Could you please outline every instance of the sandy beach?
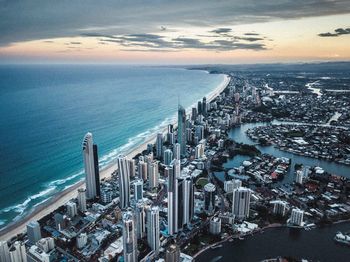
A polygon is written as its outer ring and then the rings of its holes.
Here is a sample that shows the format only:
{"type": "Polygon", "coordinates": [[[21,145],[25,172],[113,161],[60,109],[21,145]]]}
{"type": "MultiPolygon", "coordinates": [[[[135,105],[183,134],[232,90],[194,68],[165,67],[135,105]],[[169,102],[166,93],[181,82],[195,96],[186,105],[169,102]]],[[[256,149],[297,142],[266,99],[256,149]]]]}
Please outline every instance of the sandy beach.
{"type": "MultiPolygon", "coordinates": [[[[21,219],[13,223],[11,223],[6,227],[0,230],[0,240],[7,240],[16,235],[25,231],[26,225],[29,221],[34,220],[38,220],[52,212],[69,201],[77,196],[77,189],[81,187],[85,187],[84,181],[80,181],[72,186],[57,194],[49,200],[40,205],[35,208],[28,214],[21,219]]],[[[131,159],[136,155],[147,149],[147,144],[155,142],[156,137],[156,133],[148,138],[145,142],[138,146],[125,153],[126,156],[131,159]]],[[[210,102],[217,96],[226,88],[230,81],[230,77],[226,75],[221,84],[216,87],[212,92],[207,95],[207,101],[210,102]]],[[[112,163],[101,170],[100,171],[100,179],[110,177],[112,173],[116,171],[116,163],[112,163]]],[[[164,130],[159,130],[158,132],[166,133],[167,128],[162,129],[164,130]]],[[[172,123],[176,126],[176,123],[172,123]]]]}

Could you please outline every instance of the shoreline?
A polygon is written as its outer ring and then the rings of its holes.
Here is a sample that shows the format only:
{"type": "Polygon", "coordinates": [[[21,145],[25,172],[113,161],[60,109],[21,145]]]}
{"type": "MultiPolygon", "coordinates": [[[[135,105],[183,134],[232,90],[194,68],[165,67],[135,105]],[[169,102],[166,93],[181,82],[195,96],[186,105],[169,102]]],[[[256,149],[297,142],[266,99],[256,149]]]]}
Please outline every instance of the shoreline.
{"type": "MultiPolygon", "coordinates": [[[[77,189],[81,187],[85,187],[85,182],[82,180],[60,192],[55,194],[52,198],[45,202],[33,208],[24,216],[16,221],[10,223],[0,230],[0,241],[6,241],[15,236],[25,231],[26,225],[29,221],[34,220],[39,220],[43,217],[54,211],[59,207],[63,205],[72,199],[77,197],[77,189]]],[[[147,144],[153,143],[156,138],[158,132],[166,133],[168,127],[164,127],[164,128],[153,134],[141,144],[136,146],[124,154],[129,159],[131,159],[137,155],[147,149],[147,144]]],[[[206,95],[208,103],[218,96],[221,92],[225,90],[229,83],[231,78],[226,74],[221,74],[225,76],[224,77],[223,81],[212,91],[206,95]]],[[[111,177],[112,173],[116,171],[116,162],[111,160],[111,163],[107,165],[100,170],[100,180],[111,177]]],[[[177,120],[175,119],[171,124],[176,124],[177,120]]],[[[194,106],[196,104],[194,102],[190,107],[194,106]]]]}

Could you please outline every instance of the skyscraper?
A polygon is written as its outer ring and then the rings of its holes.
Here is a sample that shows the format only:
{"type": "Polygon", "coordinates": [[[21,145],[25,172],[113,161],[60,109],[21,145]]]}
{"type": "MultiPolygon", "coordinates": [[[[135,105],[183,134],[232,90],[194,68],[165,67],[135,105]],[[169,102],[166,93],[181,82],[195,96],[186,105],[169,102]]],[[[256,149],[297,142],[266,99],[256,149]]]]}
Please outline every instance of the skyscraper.
{"type": "Polygon", "coordinates": [[[184,108],[180,105],[179,104],[178,113],[178,123],[177,140],[180,145],[180,155],[184,157],[186,154],[186,112],[184,108]]]}
{"type": "Polygon", "coordinates": [[[143,161],[139,161],[138,164],[138,177],[144,181],[148,180],[147,167],[147,163],[143,161]]]}
{"type": "Polygon", "coordinates": [[[27,258],[25,245],[23,242],[17,241],[16,241],[9,250],[10,254],[10,261],[13,262],[27,262],[27,258]]]}
{"type": "Polygon", "coordinates": [[[150,189],[158,187],[159,181],[158,163],[157,161],[153,161],[148,163],[148,167],[149,183],[149,187],[150,189]]]}
{"type": "Polygon", "coordinates": [[[86,189],[81,188],[79,189],[78,190],[78,207],[81,212],[85,212],[87,210],[86,203],[86,189]]]}
{"type": "Polygon", "coordinates": [[[41,239],[41,233],[40,224],[36,221],[30,221],[27,225],[27,233],[29,242],[33,245],[38,241],[41,239]]]}
{"type": "Polygon", "coordinates": [[[196,121],[197,115],[197,109],[194,107],[192,107],[191,119],[192,121],[196,121]]]}
{"type": "Polygon", "coordinates": [[[177,204],[178,198],[178,188],[176,174],[174,171],[174,160],[171,165],[168,168],[168,174],[169,172],[168,179],[168,206],[167,213],[168,231],[169,235],[174,235],[178,230],[178,202],[177,204]]]}
{"type": "Polygon", "coordinates": [[[180,177],[181,171],[181,165],[180,160],[174,159],[171,163],[170,165],[173,167],[173,171],[176,179],[177,178],[180,177]]]}
{"type": "Polygon", "coordinates": [[[215,207],[215,202],[216,188],[214,184],[210,183],[209,183],[204,186],[204,209],[207,214],[211,215],[214,213],[215,207]]]}
{"type": "Polygon", "coordinates": [[[202,115],[205,116],[207,115],[207,106],[206,97],[203,97],[202,104],[202,115]]]}
{"type": "Polygon", "coordinates": [[[141,179],[139,179],[134,182],[134,198],[136,202],[143,199],[143,180],[141,179]]]}
{"type": "Polygon", "coordinates": [[[297,208],[293,208],[292,210],[290,219],[286,222],[290,222],[288,223],[295,226],[303,226],[304,223],[303,220],[304,211],[297,208]]]}
{"type": "Polygon", "coordinates": [[[148,244],[155,253],[157,256],[159,253],[160,242],[159,229],[159,209],[156,205],[147,211],[147,238],[148,244]]]}
{"type": "Polygon", "coordinates": [[[93,199],[100,196],[100,183],[99,176],[98,159],[97,146],[93,144],[93,138],[91,133],[87,133],[84,138],[82,146],[84,162],[85,173],[86,191],[86,195],[87,199],[93,199]]]}
{"type": "Polygon", "coordinates": [[[201,115],[202,113],[202,105],[201,101],[198,101],[197,107],[198,115],[201,115]]]}
{"type": "Polygon", "coordinates": [[[119,155],[117,159],[118,164],[119,180],[119,190],[120,208],[123,209],[127,208],[129,206],[130,198],[130,178],[129,165],[127,159],[124,155],[119,155]]]}
{"type": "Polygon", "coordinates": [[[175,143],[173,149],[173,156],[174,154],[173,158],[179,160],[180,160],[181,152],[181,148],[179,147],[181,147],[179,143],[175,143]]]}
{"type": "Polygon", "coordinates": [[[136,218],[136,226],[137,238],[140,239],[144,238],[146,235],[146,207],[144,202],[142,201],[138,201],[136,205],[136,210],[135,214],[136,218]]]}
{"type": "Polygon", "coordinates": [[[180,261],[180,250],[177,244],[172,244],[167,248],[165,258],[165,262],[176,262],[180,261]]]}
{"type": "Polygon", "coordinates": [[[192,221],[194,214],[194,191],[193,184],[191,176],[187,176],[183,181],[183,199],[184,203],[183,206],[183,218],[182,225],[186,225],[190,223],[192,221]]]}
{"type": "Polygon", "coordinates": [[[11,262],[10,259],[10,254],[8,245],[6,241],[0,241],[0,261],[5,262],[11,262]]]}
{"type": "Polygon", "coordinates": [[[195,127],[195,137],[199,138],[198,139],[198,141],[202,140],[204,137],[204,129],[205,129],[203,125],[198,125],[196,126],[195,127]]]}
{"type": "Polygon", "coordinates": [[[178,229],[180,229],[183,227],[184,223],[184,219],[185,203],[185,197],[184,187],[185,187],[184,183],[184,179],[183,177],[179,177],[177,178],[178,192],[178,197],[177,204],[178,202],[177,213],[178,215],[177,220],[178,224],[177,222],[178,229]]]}
{"type": "Polygon", "coordinates": [[[128,162],[129,163],[130,177],[135,177],[135,160],[133,159],[129,159],[128,162]]]}
{"type": "Polygon", "coordinates": [[[248,217],[249,215],[250,203],[250,199],[251,193],[250,189],[243,187],[239,187],[241,188],[234,189],[233,192],[232,208],[232,212],[235,217],[235,219],[241,220],[248,217]]]}
{"type": "Polygon", "coordinates": [[[127,262],[137,262],[138,260],[137,241],[135,229],[135,223],[133,213],[130,211],[128,211],[123,214],[123,253],[124,261],[127,262]]]}
{"type": "Polygon", "coordinates": [[[173,153],[170,149],[166,149],[164,152],[163,161],[164,165],[169,165],[173,159],[173,153]]]}
{"type": "Polygon", "coordinates": [[[74,218],[77,214],[77,206],[75,202],[73,202],[69,201],[66,205],[67,211],[67,213],[70,218],[74,218]]]}
{"type": "Polygon", "coordinates": [[[159,160],[160,159],[162,158],[163,146],[163,135],[162,133],[158,133],[157,135],[156,142],[156,156],[159,160]]]}

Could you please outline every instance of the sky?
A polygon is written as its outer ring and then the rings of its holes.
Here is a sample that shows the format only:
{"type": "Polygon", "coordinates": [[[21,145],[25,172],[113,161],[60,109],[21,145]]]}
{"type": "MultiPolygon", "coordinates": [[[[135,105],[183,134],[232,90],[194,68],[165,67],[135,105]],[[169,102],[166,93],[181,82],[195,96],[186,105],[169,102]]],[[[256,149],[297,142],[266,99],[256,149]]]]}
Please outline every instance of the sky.
{"type": "Polygon", "coordinates": [[[0,63],[107,63],[130,64],[225,64],[275,62],[336,61],[350,61],[350,0],[188,0],[116,0],[112,1],[72,0],[0,0],[0,63]]]}

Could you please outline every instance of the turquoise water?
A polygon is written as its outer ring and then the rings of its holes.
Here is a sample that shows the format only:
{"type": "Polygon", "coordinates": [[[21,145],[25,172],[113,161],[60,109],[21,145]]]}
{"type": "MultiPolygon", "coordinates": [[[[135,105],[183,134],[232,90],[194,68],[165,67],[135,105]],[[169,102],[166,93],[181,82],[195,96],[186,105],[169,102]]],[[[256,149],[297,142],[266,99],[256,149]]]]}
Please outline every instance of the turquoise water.
{"type": "Polygon", "coordinates": [[[128,67],[105,65],[1,65],[0,70],[0,197],[0,227],[20,218],[32,208],[47,200],[56,193],[83,179],[83,167],[81,149],[81,142],[86,132],[91,131],[99,148],[100,166],[105,166],[113,160],[118,153],[124,152],[146,140],[150,135],[160,129],[172,120],[176,113],[179,98],[184,107],[188,107],[216,88],[224,79],[223,75],[208,74],[208,72],[171,68],[128,67]]]}

